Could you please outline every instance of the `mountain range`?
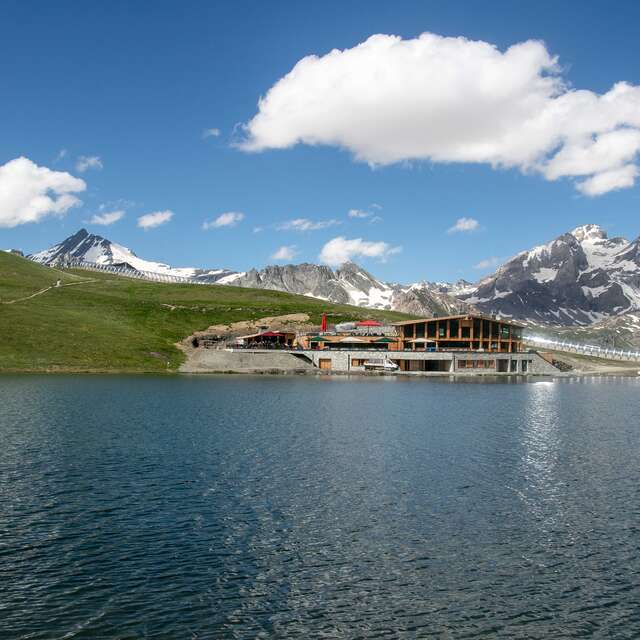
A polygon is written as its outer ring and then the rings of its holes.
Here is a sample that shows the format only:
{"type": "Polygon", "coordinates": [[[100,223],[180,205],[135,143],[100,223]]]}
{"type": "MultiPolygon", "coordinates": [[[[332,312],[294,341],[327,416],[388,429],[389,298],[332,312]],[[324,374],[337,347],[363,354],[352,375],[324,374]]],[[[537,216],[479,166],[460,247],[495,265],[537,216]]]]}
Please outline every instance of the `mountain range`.
{"type": "Polygon", "coordinates": [[[473,310],[515,319],[540,326],[561,328],[615,326],[618,333],[636,334],[640,309],[640,239],[632,241],[619,237],[610,238],[599,225],[588,224],[570,231],[547,243],[522,252],[508,260],[492,274],[475,283],[466,282],[446,283],[425,281],[409,284],[383,282],[358,265],[349,261],[336,269],[317,264],[277,265],[237,273],[223,268],[201,269],[186,267],[175,268],[166,264],[141,259],[125,247],[82,229],[62,242],[29,257],[44,264],[54,264],[72,257],[101,264],[126,266],[137,270],[192,278],[212,283],[277,290],[307,295],[331,301],[379,309],[390,309],[423,316],[458,313],[473,310]]]}

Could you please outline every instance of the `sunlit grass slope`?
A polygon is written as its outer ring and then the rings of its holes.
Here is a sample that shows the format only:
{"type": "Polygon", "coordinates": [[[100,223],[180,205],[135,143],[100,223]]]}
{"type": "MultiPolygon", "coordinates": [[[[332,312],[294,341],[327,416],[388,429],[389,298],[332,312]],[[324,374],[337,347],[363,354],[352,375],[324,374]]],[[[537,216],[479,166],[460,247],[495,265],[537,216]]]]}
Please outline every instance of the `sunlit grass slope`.
{"type": "Polygon", "coordinates": [[[293,313],[308,313],[314,323],[319,323],[322,312],[326,311],[334,322],[357,318],[402,319],[407,315],[327,303],[320,300],[278,292],[234,287],[152,283],[87,271],[62,272],[38,265],[18,256],[0,252],[0,371],[101,371],[154,372],[175,371],[182,361],[182,353],[173,345],[193,332],[212,325],[293,313]],[[63,285],[27,299],[53,284],[59,279],[63,285]]]}

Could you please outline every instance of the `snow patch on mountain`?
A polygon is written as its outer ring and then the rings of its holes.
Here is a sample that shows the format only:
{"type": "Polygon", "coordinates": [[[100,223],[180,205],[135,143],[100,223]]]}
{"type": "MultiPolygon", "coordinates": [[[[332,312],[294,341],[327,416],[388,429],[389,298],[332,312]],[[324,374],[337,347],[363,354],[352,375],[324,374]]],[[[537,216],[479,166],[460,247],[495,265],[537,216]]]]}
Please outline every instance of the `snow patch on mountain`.
{"type": "Polygon", "coordinates": [[[146,260],[140,258],[128,248],[97,235],[88,233],[84,228],[61,242],[43,251],[30,255],[31,260],[44,264],[57,264],[72,259],[76,259],[95,264],[127,267],[139,271],[189,278],[195,278],[206,281],[217,282],[220,278],[232,273],[226,269],[200,269],[188,267],[180,267],[176,268],[164,263],[146,260]]]}
{"type": "Polygon", "coordinates": [[[547,243],[519,253],[460,297],[470,303],[475,304],[486,313],[495,313],[520,319],[561,324],[587,325],[640,306],[640,252],[637,241],[632,243],[623,238],[608,238],[606,231],[597,225],[590,224],[581,226],[547,243]]]}

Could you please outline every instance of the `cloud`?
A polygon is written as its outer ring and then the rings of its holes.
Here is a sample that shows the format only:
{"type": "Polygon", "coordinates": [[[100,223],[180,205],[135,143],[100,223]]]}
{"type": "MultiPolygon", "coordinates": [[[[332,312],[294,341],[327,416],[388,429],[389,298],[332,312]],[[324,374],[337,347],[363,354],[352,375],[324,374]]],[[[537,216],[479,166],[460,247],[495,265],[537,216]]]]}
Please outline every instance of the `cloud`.
{"type": "Polygon", "coordinates": [[[125,210],[117,210],[115,211],[102,213],[93,215],[87,223],[91,224],[107,226],[112,224],[116,222],[125,216],[125,210]]]}
{"type": "MultiPolygon", "coordinates": [[[[348,211],[348,217],[354,219],[367,219],[371,223],[381,222],[383,219],[380,215],[375,215],[369,211],[357,209],[352,209],[348,211]]],[[[377,210],[381,210],[382,208],[380,205],[372,204],[371,207],[377,210]]]]}
{"type": "Polygon", "coordinates": [[[83,180],[74,177],[66,172],[53,171],[46,167],[39,166],[27,158],[19,157],[0,166],[0,227],[12,227],[31,222],[37,222],[49,215],[62,216],[71,208],[83,203],[73,194],[86,190],[86,184],[83,180]]]}
{"type": "Polygon", "coordinates": [[[339,220],[334,219],[321,221],[314,221],[304,218],[298,218],[280,224],[275,227],[279,230],[301,231],[302,232],[319,230],[341,224],[339,220]]]}
{"type": "Polygon", "coordinates": [[[447,233],[451,234],[461,232],[471,232],[479,229],[479,223],[476,219],[468,217],[463,217],[458,219],[454,225],[448,229],[447,233]]]}
{"type": "Polygon", "coordinates": [[[66,157],[68,153],[67,149],[63,148],[64,149],[60,149],[60,150],[54,159],[54,164],[59,162],[66,157]]]}
{"type": "Polygon", "coordinates": [[[271,259],[279,261],[290,261],[294,259],[298,252],[295,245],[291,245],[287,246],[281,246],[273,255],[272,253],[271,259]]]}
{"type": "Polygon", "coordinates": [[[502,263],[503,259],[498,257],[493,256],[489,258],[482,260],[473,266],[474,269],[483,270],[491,269],[497,267],[502,263]]]}
{"type": "Polygon", "coordinates": [[[96,156],[81,156],[77,159],[76,166],[76,170],[80,172],[84,172],[90,169],[94,169],[101,170],[103,167],[103,165],[100,157],[96,156]]]}
{"type": "Polygon", "coordinates": [[[158,227],[167,223],[173,218],[174,214],[171,210],[166,210],[162,211],[159,211],[146,214],[138,218],[137,222],[137,226],[146,230],[158,227]]]}
{"type": "Polygon", "coordinates": [[[592,197],[598,196],[614,190],[630,187],[634,185],[635,179],[639,174],[639,168],[635,165],[631,164],[620,168],[602,172],[595,175],[577,184],[577,189],[585,195],[592,197]]]}
{"type": "Polygon", "coordinates": [[[255,226],[252,231],[255,234],[260,233],[265,229],[261,226],[255,226]]]}
{"type": "Polygon", "coordinates": [[[220,215],[213,220],[204,222],[202,226],[203,230],[208,230],[213,228],[230,227],[236,226],[241,221],[244,219],[245,215],[240,212],[227,212],[220,215]]]}
{"type": "Polygon", "coordinates": [[[591,196],[634,185],[635,176],[630,167],[635,167],[640,149],[640,86],[619,82],[603,95],[586,89],[574,89],[564,80],[558,61],[541,41],[527,40],[502,51],[488,42],[425,33],[411,40],[379,33],[350,49],[334,50],[323,56],[310,55],[302,59],[259,100],[257,114],[243,126],[244,138],[236,146],[248,152],[288,148],[298,144],[337,146],[351,152],[357,160],[377,166],[416,160],[438,163],[483,163],[495,168],[516,168],[526,173],[536,172],[548,179],[587,177],[577,188],[591,196]]]}
{"type": "Polygon", "coordinates": [[[209,137],[219,137],[221,133],[220,129],[216,128],[209,128],[204,130],[202,134],[202,138],[205,139],[209,137]]]}
{"type": "Polygon", "coordinates": [[[384,261],[391,255],[399,253],[402,249],[401,247],[393,247],[385,242],[372,242],[363,240],[359,238],[355,239],[347,239],[341,236],[333,239],[326,243],[322,248],[319,258],[322,262],[331,266],[337,266],[358,257],[367,257],[374,258],[384,261]]]}

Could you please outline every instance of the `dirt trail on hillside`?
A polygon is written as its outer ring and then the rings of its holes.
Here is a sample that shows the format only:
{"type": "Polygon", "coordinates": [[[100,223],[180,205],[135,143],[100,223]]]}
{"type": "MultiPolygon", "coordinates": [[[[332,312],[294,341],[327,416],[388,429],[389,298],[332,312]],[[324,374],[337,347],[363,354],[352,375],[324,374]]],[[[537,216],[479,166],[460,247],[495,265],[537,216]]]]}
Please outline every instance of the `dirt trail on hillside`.
{"type": "Polygon", "coordinates": [[[88,283],[97,281],[94,279],[84,280],[84,281],[61,284],[59,286],[53,285],[22,298],[16,299],[9,301],[0,301],[0,303],[8,305],[13,304],[31,299],[41,295],[53,289],[59,289],[65,287],[88,283]]]}

